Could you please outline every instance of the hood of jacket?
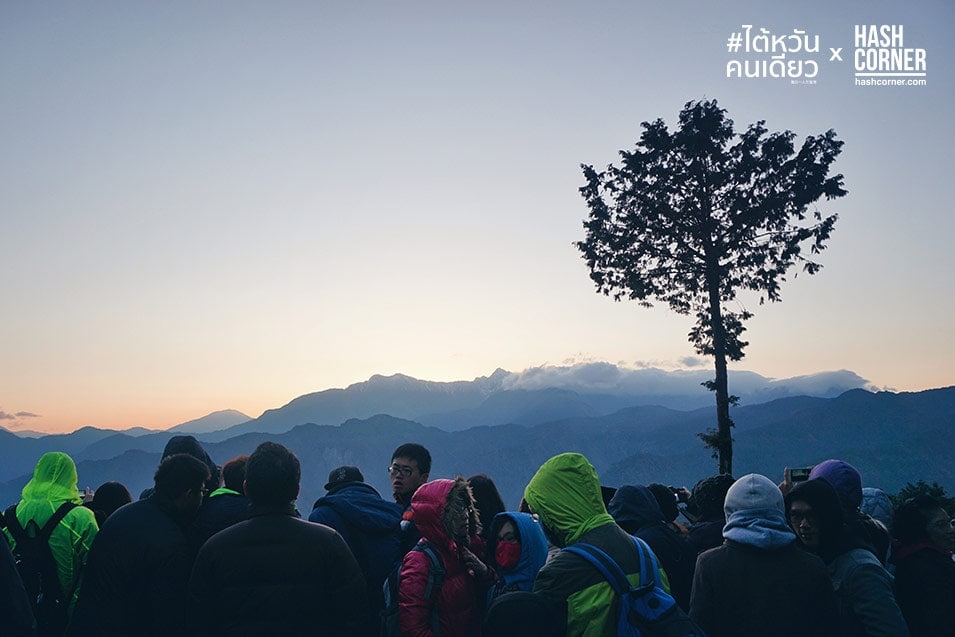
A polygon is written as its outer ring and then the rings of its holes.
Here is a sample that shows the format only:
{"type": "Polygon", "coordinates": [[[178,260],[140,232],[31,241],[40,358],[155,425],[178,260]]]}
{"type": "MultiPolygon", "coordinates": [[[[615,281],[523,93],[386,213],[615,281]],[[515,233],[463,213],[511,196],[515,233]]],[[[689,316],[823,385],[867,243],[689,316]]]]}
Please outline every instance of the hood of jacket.
{"type": "Polygon", "coordinates": [[[603,502],[599,480],[596,471],[586,457],[578,453],[563,453],[549,459],[541,466],[525,488],[524,497],[533,512],[538,514],[541,522],[553,535],[552,539],[561,547],[573,544],[586,532],[603,525],[615,523],[613,519],[607,512],[603,502]]]}
{"type": "Polygon", "coordinates": [[[481,529],[470,488],[465,478],[459,476],[454,479],[438,479],[424,484],[417,489],[411,499],[414,525],[428,542],[453,555],[458,555],[458,543],[451,533],[451,522],[455,516],[460,515],[463,508],[470,507],[468,530],[468,538],[477,534],[481,529]]]}
{"type": "MultiPolygon", "coordinates": [[[[608,511],[617,523],[626,529],[638,530],[645,527],[663,523],[663,514],[656,498],[649,488],[641,485],[624,485],[617,489],[608,506],[608,511]]],[[[675,501],[671,494],[671,500],[675,501]]]]}
{"type": "Polygon", "coordinates": [[[879,488],[869,487],[862,488],[862,504],[860,508],[862,512],[881,522],[887,529],[891,530],[893,517],[893,506],[891,501],[885,492],[879,488]]]}
{"type": "Polygon", "coordinates": [[[786,495],[785,500],[787,519],[792,504],[797,501],[805,502],[812,507],[812,512],[819,524],[819,546],[812,551],[817,553],[827,564],[846,550],[845,543],[844,517],[838,494],[830,483],[823,479],[817,478],[797,484],[791,492],[786,495]]]}
{"type": "Polygon", "coordinates": [[[853,466],[843,461],[835,459],[830,459],[814,466],[809,475],[809,479],[821,478],[825,480],[835,488],[843,507],[847,511],[852,511],[859,508],[862,502],[862,487],[860,474],[853,466]]]}
{"type": "Polygon", "coordinates": [[[330,492],[315,503],[315,507],[327,506],[336,512],[348,524],[364,532],[375,533],[397,532],[401,522],[403,510],[401,506],[394,502],[385,501],[372,486],[362,482],[351,482],[330,492]]]}
{"type": "Polygon", "coordinates": [[[766,477],[758,474],[748,474],[735,482],[727,492],[723,510],[727,521],[723,529],[723,537],[729,540],[763,549],[776,549],[793,543],[796,539],[786,520],[783,497],[778,487],[766,477]]]}
{"type": "Polygon", "coordinates": [[[78,477],[74,462],[68,454],[61,452],[49,452],[42,455],[35,466],[33,477],[23,488],[21,493],[23,501],[38,500],[43,500],[51,502],[70,502],[81,504],[82,500],[77,487],[78,477]]]}
{"type": "Polygon", "coordinates": [[[520,590],[528,591],[532,590],[534,579],[547,560],[548,552],[547,540],[540,525],[531,514],[515,512],[502,512],[495,517],[491,525],[491,534],[488,547],[489,554],[493,556],[497,543],[497,534],[501,526],[508,520],[513,522],[517,530],[521,546],[520,558],[514,568],[504,571],[498,571],[501,577],[507,585],[517,585],[520,590]]]}
{"type": "Polygon", "coordinates": [[[211,491],[216,490],[219,486],[221,476],[219,467],[216,465],[197,439],[191,435],[175,435],[166,444],[162,455],[162,459],[175,454],[184,453],[192,456],[206,464],[210,472],[210,477],[205,486],[211,491]]]}

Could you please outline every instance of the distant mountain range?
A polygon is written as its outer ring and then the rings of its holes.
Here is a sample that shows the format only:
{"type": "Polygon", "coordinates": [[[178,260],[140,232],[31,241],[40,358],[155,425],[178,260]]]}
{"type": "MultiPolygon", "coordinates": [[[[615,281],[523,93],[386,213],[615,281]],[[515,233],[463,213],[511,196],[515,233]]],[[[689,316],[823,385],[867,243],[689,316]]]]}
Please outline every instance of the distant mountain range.
{"type": "MultiPolygon", "coordinates": [[[[39,455],[48,450],[64,450],[77,460],[81,489],[110,480],[123,481],[135,494],[149,486],[162,449],[172,433],[194,431],[219,464],[267,439],[283,443],[297,453],[303,466],[301,508],[307,512],[320,495],[330,469],[346,463],[360,467],[367,481],[388,497],[387,465],[392,450],[402,442],[416,441],[428,446],[434,459],[432,478],[485,472],[496,481],[508,506],[515,507],[526,482],[546,458],[564,451],[581,451],[594,463],[605,484],[661,482],[690,485],[716,471],[716,465],[695,434],[715,425],[711,394],[703,389],[693,393],[693,385],[708,373],[682,373],[678,383],[659,382],[641,395],[632,391],[633,379],[644,371],[617,373],[613,369],[581,366],[519,376],[501,370],[470,382],[434,383],[403,376],[375,377],[349,387],[306,395],[250,421],[237,412],[211,414],[227,426],[210,433],[211,421],[185,423],[171,431],[132,436],[127,433],[85,428],[71,434],[28,439],[0,430],[0,504],[15,502],[39,455]],[[547,372],[563,381],[536,387],[547,372]],[[229,419],[245,420],[229,428],[229,419]]],[[[758,377],[731,378],[732,392],[741,396],[743,404],[733,409],[736,475],[757,471],[779,480],[784,466],[808,466],[832,456],[844,459],[859,467],[866,484],[894,492],[911,480],[937,481],[951,491],[955,484],[955,470],[950,461],[955,445],[955,387],[914,393],[873,392],[859,388],[846,390],[844,384],[866,385],[851,372],[837,372],[798,379],[791,385],[758,377]],[[799,388],[815,390],[816,395],[791,395],[799,388]],[[775,392],[787,397],[760,402],[775,392]]]]}
{"type": "MultiPolygon", "coordinates": [[[[223,430],[204,434],[202,440],[221,441],[240,434],[255,432],[282,433],[302,424],[337,425],[350,418],[364,419],[381,413],[450,431],[458,431],[481,425],[516,424],[538,424],[559,418],[606,415],[630,406],[656,405],[684,411],[713,404],[713,395],[701,385],[712,377],[712,372],[703,370],[668,372],[651,368],[632,370],[605,363],[587,363],[563,367],[549,366],[513,373],[499,369],[489,376],[468,381],[438,382],[419,380],[405,375],[377,376],[343,389],[331,389],[301,396],[280,408],[268,410],[259,417],[223,430]]],[[[730,372],[732,392],[740,397],[742,405],[760,403],[779,398],[802,395],[834,397],[849,389],[870,388],[865,380],[852,372],[843,370],[774,381],[751,372],[730,372]]],[[[187,431],[182,425],[176,430],[187,431]]]]}

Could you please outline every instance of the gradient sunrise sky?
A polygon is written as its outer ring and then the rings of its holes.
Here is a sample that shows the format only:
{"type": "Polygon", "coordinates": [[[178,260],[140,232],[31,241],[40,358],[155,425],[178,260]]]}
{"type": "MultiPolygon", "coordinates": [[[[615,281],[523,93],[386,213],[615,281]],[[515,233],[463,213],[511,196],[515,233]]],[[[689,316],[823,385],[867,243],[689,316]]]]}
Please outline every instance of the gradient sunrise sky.
{"type": "Polygon", "coordinates": [[[642,121],[662,118],[672,126],[685,101],[715,97],[741,130],[756,119],[804,137],[834,128],[846,145],[835,169],[844,174],[849,196],[818,208],[841,215],[818,276],[790,279],[780,304],[760,307],[751,297],[747,358],[734,366],[775,378],[848,368],[878,387],[914,391],[955,383],[952,184],[954,3],[853,0],[846,2],[388,2],[7,2],[0,5],[0,207],[2,322],[0,326],[0,426],[65,432],[81,426],[164,428],[227,407],[255,416],[303,394],[397,372],[429,380],[454,380],[540,365],[592,360],[674,369],[690,365],[689,318],[598,296],[573,242],[583,237],[580,163],[604,166],[638,138],[642,121]],[[746,25],[784,35],[800,28],[821,40],[816,60],[820,69],[813,85],[772,78],[726,78],[729,60],[770,58],[728,53],[728,38],[746,25]],[[857,86],[854,77],[854,25],[903,25],[904,47],[927,51],[925,86],[857,86]]]}

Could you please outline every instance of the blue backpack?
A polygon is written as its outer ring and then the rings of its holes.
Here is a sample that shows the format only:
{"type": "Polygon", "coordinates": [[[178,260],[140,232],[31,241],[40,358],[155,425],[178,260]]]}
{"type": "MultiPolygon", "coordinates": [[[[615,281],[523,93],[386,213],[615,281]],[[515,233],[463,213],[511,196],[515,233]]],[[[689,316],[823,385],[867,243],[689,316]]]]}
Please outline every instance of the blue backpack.
{"type": "Polygon", "coordinates": [[[641,539],[631,536],[638,553],[640,564],[640,586],[632,586],[623,570],[607,553],[595,546],[584,543],[577,543],[564,549],[587,560],[598,569],[621,599],[621,608],[617,626],[617,635],[631,637],[705,637],[705,632],[689,618],[676,603],[672,596],[663,589],[656,558],[652,551],[641,539]]]}

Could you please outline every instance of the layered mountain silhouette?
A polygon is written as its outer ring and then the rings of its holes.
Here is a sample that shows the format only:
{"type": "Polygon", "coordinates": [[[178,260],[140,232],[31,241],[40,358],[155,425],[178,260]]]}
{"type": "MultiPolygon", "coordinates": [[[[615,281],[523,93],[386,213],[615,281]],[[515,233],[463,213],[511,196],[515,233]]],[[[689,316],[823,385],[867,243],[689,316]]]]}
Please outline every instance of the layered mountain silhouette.
{"type": "MultiPolygon", "coordinates": [[[[470,381],[440,382],[419,380],[405,375],[377,376],[343,389],[331,389],[301,396],[280,408],[268,410],[259,417],[223,430],[204,434],[201,440],[220,441],[241,434],[255,432],[282,433],[302,424],[337,425],[350,418],[368,418],[377,414],[386,414],[455,432],[479,425],[516,424],[538,424],[565,417],[606,415],[630,406],[657,405],[679,410],[712,406],[714,396],[701,385],[712,377],[712,372],[703,370],[668,372],[652,368],[631,370],[606,363],[586,363],[564,367],[548,366],[512,373],[498,368],[493,374],[470,381]]],[[[730,372],[731,387],[743,405],[759,403],[782,397],[803,395],[833,397],[849,389],[868,387],[867,381],[852,372],[843,370],[774,381],[751,372],[730,372]]],[[[188,431],[181,425],[177,430],[188,431]]]]}
{"type": "MultiPolygon", "coordinates": [[[[594,463],[605,485],[657,482],[689,485],[716,472],[716,463],[695,435],[715,425],[711,393],[691,391],[697,378],[687,374],[677,385],[657,384],[651,393],[658,405],[626,389],[633,377],[604,370],[585,369],[590,382],[565,382],[587,376],[566,371],[562,383],[536,388],[540,373],[530,379],[502,371],[469,382],[435,383],[402,376],[377,376],[347,388],[309,394],[251,420],[211,433],[193,429],[217,463],[253,450],[263,440],[274,440],[292,448],[302,461],[301,509],[307,514],[332,468],[346,463],[361,468],[367,481],[389,497],[386,467],[393,449],[403,442],[418,441],[429,448],[434,459],[431,478],[487,473],[496,481],[509,507],[517,507],[524,485],[544,460],[563,451],[581,451],[594,463]]],[[[777,480],[786,466],[808,466],[830,457],[843,458],[859,468],[867,486],[879,486],[891,492],[919,479],[938,482],[952,491],[955,481],[949,458],[955,449],[955,387],[914,393],[874,392],[843,387],[866,383],[850,372],[834,372],[826,378],[804,377],[796,387],[815,388],[816,396],[798,396],[781,381],[730,379],[743,404],[733,409],[736,475],[759,471],[777,480]],[[788,397],[758,402],[775,391],[788,397]]],[[[81,489],[111,480],[123,481],[134,494],[150,485],[161,451],[172,434],[189,430],[185,423],[171,431],[136,436],[86,427],[68,435],[26,439],[0,430],[0,503],[15,503],[39,455],[48,450],[64,450],[77,460],[81,489]]]]}

